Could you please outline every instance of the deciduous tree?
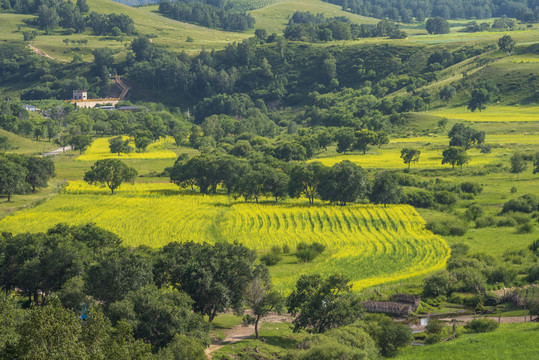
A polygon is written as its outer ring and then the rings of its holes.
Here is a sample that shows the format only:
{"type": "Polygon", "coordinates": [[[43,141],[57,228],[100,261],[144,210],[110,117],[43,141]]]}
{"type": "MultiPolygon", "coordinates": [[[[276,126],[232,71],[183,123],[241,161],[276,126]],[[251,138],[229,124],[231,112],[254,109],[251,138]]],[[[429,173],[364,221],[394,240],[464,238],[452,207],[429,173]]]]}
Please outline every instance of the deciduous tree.
{"type": "Polygon", "coordinates": [[[98,160],[91,168],[91,170],[87,171],[84,176],[84,181],[96,185],[106,186],[111,190],[111,194],[114,194],[114,190],[118,188],[124,182],[134,183],[135,179],[138,174],[135,169],[126,165],[118,159],[105,159],[103,160],[98,160]]]}

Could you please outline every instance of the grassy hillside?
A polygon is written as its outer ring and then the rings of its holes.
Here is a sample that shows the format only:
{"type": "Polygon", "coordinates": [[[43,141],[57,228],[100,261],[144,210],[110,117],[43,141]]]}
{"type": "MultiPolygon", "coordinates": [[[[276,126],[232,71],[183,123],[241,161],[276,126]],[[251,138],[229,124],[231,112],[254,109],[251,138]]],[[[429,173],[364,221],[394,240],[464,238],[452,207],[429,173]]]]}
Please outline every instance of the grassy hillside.
{"type": "Polygon", "coordinates": [[[44,140],[37,141],[33,140],[23,137],[17,135],[0,129],[0,136],[7,136],[11,144],[17,148],[10,151],[10,152],[22,154],[35,155],[57,148],[58,146],[51,142],[44,140]]]}
{"type": "Polygon", "coordinates": [[[464,359],[468,360],[483,359],[537,359],[537,340],[539,337],[539,324],[535,323],[527,323],[525,324],[502,324],[499,329],[492,333],[474,334],[466,334],[453,341],[424,347],[413,347],[406,349],[394,359],[408,359],[419,360],[423,359],[452,360],[464,359]]]}

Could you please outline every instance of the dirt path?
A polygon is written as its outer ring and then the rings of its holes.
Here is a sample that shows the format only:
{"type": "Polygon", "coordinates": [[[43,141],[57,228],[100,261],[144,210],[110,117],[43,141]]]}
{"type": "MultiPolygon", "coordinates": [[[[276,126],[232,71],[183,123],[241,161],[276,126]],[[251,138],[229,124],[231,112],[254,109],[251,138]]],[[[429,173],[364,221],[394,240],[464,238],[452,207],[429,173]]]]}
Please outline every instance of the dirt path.
{"type": "Polygon", "coordinates": [[[60,148],[47,152],[43,153],[42,156],[42,157],[53,156],[58,155],[66,151],[70,151],[72,148],[71,146],[67,146],[64,148],[60,147],[60,148]]]}
{"type": "MultiPolygon", "coordinates": [[[[206,354],[211,360],[212,356],[211,354],[226,345],[233,344],[251,337],[255,332],[254,325],[245,327],[241,325],[239,325],[232,328],[225,330],[224,333],[225,335],[223,339],[210,345],[210,347],[206,349],[206,354]]],[[[263,323],[274,323],[291,322],[294,318],[288,314],[284,314],[280,315],[275,313],[270,313],[268,316],[262,319],[259,325],[259,330],[263,323]]]]}
{"type": "Polygon", "coordinates": [[[49,59],[54,60],[56,60],[55,59],[43,51],[34,46],[35,45],[29,44],[28,47],[38,55],[43,56],[49,59]]]}

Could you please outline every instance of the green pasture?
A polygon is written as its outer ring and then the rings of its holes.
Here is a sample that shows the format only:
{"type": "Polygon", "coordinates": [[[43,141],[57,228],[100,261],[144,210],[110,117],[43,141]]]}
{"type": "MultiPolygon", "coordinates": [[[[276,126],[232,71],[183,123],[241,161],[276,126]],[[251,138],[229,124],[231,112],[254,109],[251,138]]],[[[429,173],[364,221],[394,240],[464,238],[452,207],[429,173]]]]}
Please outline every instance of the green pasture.
{"type": "Polygon", "coordinates": [[[431,359],[444,360],[457,360],[461,359],[466,360],[501,359],[537,359],[539,332],[539,323],[525,323],[523,324],[501,324],[499,328],[495,331],[490,333],[476,334],[465,334],[460,336],[455,340],[450,341],[443,343],[421,347],[409,347],[397,355],[394,359],[404,360],[408,359],[413,360],[431,359]]]}

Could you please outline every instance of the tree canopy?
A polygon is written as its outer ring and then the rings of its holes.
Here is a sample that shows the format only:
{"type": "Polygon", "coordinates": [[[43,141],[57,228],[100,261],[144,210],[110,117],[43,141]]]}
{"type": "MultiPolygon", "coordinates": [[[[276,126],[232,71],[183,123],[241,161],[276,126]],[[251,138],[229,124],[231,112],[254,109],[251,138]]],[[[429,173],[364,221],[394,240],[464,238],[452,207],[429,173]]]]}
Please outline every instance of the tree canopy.
{"type": "Polygon", "coordinates": [[[118,159],[106,159],[102,160],[98,160],[91,168],[91,170],[87,171],[84,176],[84,181],[95,185],[106,186],[111,190],[111,194],[114,194],[114,192],[122,183],[126,182],[133,183],[138,174],[134,168],[128,166],[118,159]]]}

